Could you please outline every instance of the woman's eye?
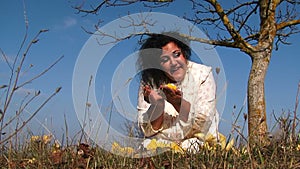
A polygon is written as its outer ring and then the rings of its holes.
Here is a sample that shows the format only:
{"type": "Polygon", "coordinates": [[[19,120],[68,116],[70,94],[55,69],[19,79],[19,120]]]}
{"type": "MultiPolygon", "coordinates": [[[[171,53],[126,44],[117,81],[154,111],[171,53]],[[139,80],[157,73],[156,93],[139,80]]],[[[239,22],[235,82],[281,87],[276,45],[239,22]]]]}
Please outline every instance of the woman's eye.
{"type": "Polygon", "coordinates": [[[174,52],[173,55],[173,57],[179,57],[181,54],[181,52],[174,52]]]}
{"type": "Polygon", "coordinates": [[[169,60],[168,57],[163,57],[159,60],[164,63],[168,61],[169,60]]]}

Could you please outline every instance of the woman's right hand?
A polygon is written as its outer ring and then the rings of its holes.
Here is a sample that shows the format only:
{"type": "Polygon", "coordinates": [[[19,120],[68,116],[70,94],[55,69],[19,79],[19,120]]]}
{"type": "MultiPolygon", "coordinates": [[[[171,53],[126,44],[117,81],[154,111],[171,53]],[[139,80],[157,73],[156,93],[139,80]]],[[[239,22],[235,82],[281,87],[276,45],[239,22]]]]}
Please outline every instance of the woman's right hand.
{"type": "Polygon", "coordinates": [[[151,87],[147,85],[145,86],[144,87],[144,97],[146,101],[153,105],[160,105],[164,104],[164,99],[162,95],[157,91],[159,90],[154,90],[150,88],[151,87]]]}
{"type": "Polygon", "coordinates": [[[147,102],[151,104],[151,105],[147,112],[149,113],[149,115],[152,127],[154,130],[158,130],[161,129],[164,118],[163,116],[164,112],[164,99],[160,93],[159,94],[159,90],[155,90],[150,88],[150,86],[144,86],[144,98],[147,102]]]}

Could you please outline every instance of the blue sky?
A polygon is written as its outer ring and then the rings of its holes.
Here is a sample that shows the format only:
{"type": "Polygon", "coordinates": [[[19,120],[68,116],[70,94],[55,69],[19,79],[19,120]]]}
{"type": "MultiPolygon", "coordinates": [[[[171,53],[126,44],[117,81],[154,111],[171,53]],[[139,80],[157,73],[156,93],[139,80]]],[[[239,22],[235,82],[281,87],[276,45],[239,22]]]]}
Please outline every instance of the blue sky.
{"type": "MultiPolygon", "coordinates": [[[[42,94],[41,101],[49,95],[59,86],[62,86],[62,90],[36,117],[30,124],[30,128],[45,129],[39,125],[42,124],[54,134],[61,135],[64,131],[64,116],[66,116],[69,129],[75,132],[79,131],[79,126],[72,102],[72,78],[76,60],[82,48],[91,35],[83,31],[82,27],[93,30],[93,25],[100,19],[104,21],[103,25],[120,17],[127,15],[128,9],[133,13],[142,11],[138,7],[125,8],[116,8],[104,9],[100,15],[90,15],[83,17],[82,14],[75,14],[76,10],[71,7],[74,1],[55,0],[49,1],[32,0],[30,1],[25,1],[26,10],[26,14],[29,24],[28,41],[41,29],[49,29],[50,31],[39,36],[40,41],[31,48],[24,66],[26,67],[31,64],[35,65],[30,70],[22,75],[22,78],[30,77],[54,62],[59,57],[64,55],[63,60],[59,63],[44,76],[22,89],[24,91],[30,91],[41,90],[42,94]]],[[[289,40],[292,44],[288,46],[280,46],[279,51],[274,51],[270,64],[265,83],[266,87],[266,96],[268,117],[272,117],[273,110],[277,114],[294,110],[297,87],[300,80],[299,57],[299,44],[300,34],[292,36],[289,40]]],[[[250,67],[250,58],[238,50],[217,47],[216,50],[221,58],[228,83],[225,108],[221,118],[220,131],[227,135],[230,131],[231,125],[234,119],[233,114],[236,115],[240,108],[243,107],[246,95],[247,80],[250,67]],[[236,110],[233,109],[235,104],[236,110]]],[[[0,20],[1,24],[0,33],[0,47],[8,57],[13,58],[16,54],[24,36],[25,30],[23,3],[19,0],[2,0],[0,3],[0,20]]],[[[97,84],[96,89],[105,93],[105,87],[101,85],[110,80],[111,72],[113,72],[108,64],[112,62],[118,64],[122,59],[122,55],[127,55],[133,52],[137,49],[137,43],[134,39],[125,42],[126,48],[112,48],[111,55],[121,56],[111,60],[108,59],[107,63],[102,66],[97,75],[97,84]]],[[[176,3],[168,8],[161,8],[155,9],[155,11],[173,14],[181,17],[184,10],[189,10],[188,6],[180,4],[176,7],[176,3]]],[[[0,63],[0,84],[5,83],[8,76],[8,69],[1,56],[0,63]]],[[[109,105],[110,99],[105,101],[105,107],[109,105]]],[[[98,93],[98,102],[103,95],[98,93]]],[[[34,104],[28,111],[34,110],[34,104]]],[[[15,106],[19,105],[16,101],[15,106]]],[[[246,109],[242,110],[245,114],[246,109]]]]}

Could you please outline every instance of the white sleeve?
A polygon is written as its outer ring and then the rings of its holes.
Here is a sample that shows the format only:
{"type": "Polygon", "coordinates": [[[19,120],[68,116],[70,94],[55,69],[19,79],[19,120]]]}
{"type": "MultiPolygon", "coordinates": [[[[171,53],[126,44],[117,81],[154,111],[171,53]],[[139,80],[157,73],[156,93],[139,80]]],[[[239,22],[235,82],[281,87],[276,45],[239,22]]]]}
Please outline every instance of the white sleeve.
{"type": "MultiPolygon", "coordinates": [[[[194,112],[193,125],[192,125],[194,130],[204,133],[206,133],[210,130],[211,132],[212,123],[215,118],[217,112],[216,111],[216,86],[211,67],[210,70],[205,78],[200,81],[197,85],[196,96],[194,101],[192,104],[193,106],[192,111],[194,112]]],[[[214,127],[216,127],[216,125],[214,122],[214,127]]]]}
{"type": "MultiPolygon", "coordinates": [[[[162,130],[163,130],[163,128],[156,130],[153,129],[151,123],[150,116],[147,112],[151,104],[145,101],[144,98],[142,86],[140,86],[138,93],[138,102],[137,106],[138,114],[138,123],[146,137],[148,137],[154,135],[162,130]]],[[[176,110],[173,105],[165,100],[165,104],[164,113],[165,113],[174,117],[178,116],[179,114],[176,110]]],[[[164,125],[165,124],[161,125],[164,126],[164,125]]],[[[165,120],[164,121],[165,123],[165,120]]]]}

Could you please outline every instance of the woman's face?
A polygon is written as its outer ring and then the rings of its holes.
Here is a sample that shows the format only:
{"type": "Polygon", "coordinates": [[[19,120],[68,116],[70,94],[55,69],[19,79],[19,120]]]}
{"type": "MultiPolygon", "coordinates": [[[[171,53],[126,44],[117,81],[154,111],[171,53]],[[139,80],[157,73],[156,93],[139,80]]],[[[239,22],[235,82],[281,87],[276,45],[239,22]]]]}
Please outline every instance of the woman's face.
{"type": "Polygon", "coordinates": [[[173,42],[169,42],[169,43],[162,47],[162,53],[160,57],[160,64],[162,68],[165,72],[167,76],[171,79],[175,81],[180,82],[184,79],[186,73],[187,67],[187,61],[183,55],[180,48],[173,42]]]}

